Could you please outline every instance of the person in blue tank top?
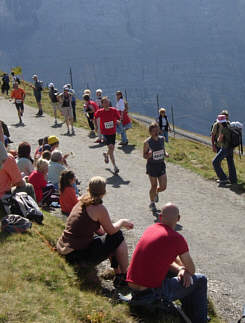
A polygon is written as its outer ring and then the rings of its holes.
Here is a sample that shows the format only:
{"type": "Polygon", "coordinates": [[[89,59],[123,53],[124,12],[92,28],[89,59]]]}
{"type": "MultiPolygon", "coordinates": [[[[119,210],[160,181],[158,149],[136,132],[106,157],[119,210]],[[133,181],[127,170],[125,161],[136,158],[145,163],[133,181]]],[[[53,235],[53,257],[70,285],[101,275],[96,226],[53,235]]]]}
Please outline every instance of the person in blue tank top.
{"type": "Polygon", "coordinates": [[[157,123],[152,123],[149,127],[149,131],[150,137],[145,140],[144,145],[143,152],[143,156],[147,161],[146,168],[146,172],[148,175],[150,180],[151,186],[149,193],[150,197],[150,203],[149,208],[154,212],[158,211],[155,204],[159,200],[158,193],[166,190],[167,184],[166,166],[164,161],[164,157],[169,157],[168,153],[165,150],[164,141],[164,137],[159,135],[160,130],[157,123]]]}

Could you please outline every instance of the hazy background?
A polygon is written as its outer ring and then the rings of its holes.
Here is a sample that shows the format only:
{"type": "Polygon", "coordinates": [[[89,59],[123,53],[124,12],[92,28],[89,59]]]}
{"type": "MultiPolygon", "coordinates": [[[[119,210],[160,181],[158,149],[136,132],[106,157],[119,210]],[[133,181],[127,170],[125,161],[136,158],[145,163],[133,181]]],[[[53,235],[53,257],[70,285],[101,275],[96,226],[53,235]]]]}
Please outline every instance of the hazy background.
{"type": "Polygon", "coordinates": [[[204,134],[209,134],[210,126],[217,114],[223,107],[228,108],[231,113],[231,118],[245,123],[245,32],[245,0],[112,0],[89,1],[77,0],[0,0],[0,69],[7,71],[17,65],[22,66],[24,78],[30,80],[33,73],[37,73],[44,82],[54,81],[59,88],[69,80],[68,70],[71,65],[73,73],[74,88],[78,91],[88,86],[93,90],[99,87],[114,100],[114,93],[116,89],[127,90],[129,104],[132,111],[151,116],[156,116],[156,94],[159,94],[161,105],[174,106],[176,123],[179,127],[204,134]]]}

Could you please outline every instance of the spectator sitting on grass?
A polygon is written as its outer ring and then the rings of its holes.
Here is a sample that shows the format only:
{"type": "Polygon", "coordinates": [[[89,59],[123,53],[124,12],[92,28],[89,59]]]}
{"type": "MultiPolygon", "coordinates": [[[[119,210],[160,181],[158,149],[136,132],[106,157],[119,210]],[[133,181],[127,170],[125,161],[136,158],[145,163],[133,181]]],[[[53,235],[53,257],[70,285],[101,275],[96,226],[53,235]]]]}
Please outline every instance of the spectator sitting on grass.
{"type": "Polygon", "coordinates": [[[31,151],[31,147],[29,143],[25,142],[24,142],[20,144],[18,148],[18,155],[17,162],[16,160],[19,169],[22,174],[23,178],[25,176],[29,176],[32,172],[34,169],[33,165],[33,161],[30,155],[31,151]]]}
{"type": "Polygon", "coordinates": [[[132,301],[145,303],[149,305],[162,299],[172,302],[178,299],[181,301],[184,312],[190,319],[192,323],[207,323],[207,279],[204,275],[195,273],[195,266],[190,255],[188,245],[184,237],[175,231],[176,225],[180,219],[179,210],[175,205],[168,203],[163,207],[159,217],[160,222],[149,226],[145,231],[137,244],[131,260],[127,275],[127,279],[129,286],[133,291],[133,296],[132,301]]]}
{"type": "Polygon", "coordinates": [[[33,186],[35,191],[37,203],[42,206],[44,205],[48,206],[52,203],[51,196],[55,193],[55,189],[53,185],[48,183],[47,181],[48,167],[48,161],[43,159],[39,159],[37,163],[37,169],[32,172],[28,178],[29,184],[30,182],[33,186]]]}
{"type": "Polygon", "coordinates": [[[48,150],[46,150],[42,152],[42,158],[48,161],[50,161],[51,157],[51,152],[48,150]]]}
{"type": "Polygon", "coordinates": [[[67,168],[63,165],[63,157],[61,152],[57,150],[54,150],[51,154],[51,159],[49,163],[48,170],[48,181],[52,183],[56,189],[58,189],[60,177],[61,173],[67,168]]]}
{"type": "Polygon", "coordinates": [[[51,146],[49,145],[48,144],[48,136],[46,136],[46,137],[38,139],[38,146],[34,154],[34,160],[36,165],[37,160],[41,157],[42,152],[45,150],[51,150],[51,146]]]}
{"type": "Polygon", "coordinates": [[[14,157],[10,154],[8,154],[4,146],[3,141],[4,140],[2,127],[0,122],[0,199],[4,198],[4,194],[9,194],[18,192],[25,192],[29,195],[36,199],[34,191],[32,185],[28,184],[23,180],[19,169],[17,165],[14,157]]]}
{"type": "Polygon", "coordinates": [[[61,209],[64,214],[68,216],[72,210],[75,205],[77,204],[78,200],[74,186],[76,181],[75,173],[69,170],[66,170],[61,173],[60,180],[60,203],[61,209]]]}
{"type": "Polygon", "coordinates": [[[120,228],[132,229],[133,225],[128,219],[121,219],[115,223],[112,223],[107,210],[103,204],[102,199],[106,192],[106,182],[104,178],[96,176],[89,181],[88,193],[82,196],[79,202],[73,207],[72,211],[67,220],[65,229],[57,244],[57,250],[60,254],[65,256],[67,261],[73,264],[78,264],[84,262],[91,265],[96,265],[107,259],[110,259],[112,268],[114,268],[116,275],[113,286],[118,287],[126,284],[125,280],[128,264],[128,249],[120,228]]]}

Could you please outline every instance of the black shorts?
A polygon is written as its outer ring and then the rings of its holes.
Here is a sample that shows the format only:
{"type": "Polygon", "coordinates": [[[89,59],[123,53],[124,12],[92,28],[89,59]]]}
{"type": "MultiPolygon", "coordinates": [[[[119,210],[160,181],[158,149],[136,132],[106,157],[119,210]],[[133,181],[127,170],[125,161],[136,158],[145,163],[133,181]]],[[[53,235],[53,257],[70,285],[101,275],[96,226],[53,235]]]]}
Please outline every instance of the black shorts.
{"type": "Polygon", "coordinates": [[[24,107],[23,102],[19,103],[15,103],[15,104],[17,111],[19,111],[23,112],[24,111],[24,107]]]}
{"type": "Polygon", "coordinates": [[[39,103],[41,102],[41,94],[37,94],[39,95],[35,95],[36,102],[39,103]]]}
{"type": "Polygon", "coordinates": [[[104,135],[105,141],[106,141],[106,145],[111,145],[109,144],[115,145],[116,141],[116,134],[112,134],[114,135],[104,135]]]}
{"type": "Polygon", "coordinates": [[[81,262],[85,262],[92,265],[97,265],[103,261],[109,258],[109,256],[112,256],[112,260],[111,265],[114,269],[118,267],[118,263],[113,255],[116,250],[119,246],[124,240],[124,236],[120,230],[118,232],[112,235],[96,236],[94,238],[87,249],[77,250],[73,251],[65,256],[67,261],[72,264],[80,263],[81,262]]]}
{"type": "Polygon", "coordinates": [[[158,178],[166,174],[166,166],[164,162],[158,163],[152,163],[148,162],[146,166],[146,172],[149,176],[153,177],[157,177],[158,178]]]}

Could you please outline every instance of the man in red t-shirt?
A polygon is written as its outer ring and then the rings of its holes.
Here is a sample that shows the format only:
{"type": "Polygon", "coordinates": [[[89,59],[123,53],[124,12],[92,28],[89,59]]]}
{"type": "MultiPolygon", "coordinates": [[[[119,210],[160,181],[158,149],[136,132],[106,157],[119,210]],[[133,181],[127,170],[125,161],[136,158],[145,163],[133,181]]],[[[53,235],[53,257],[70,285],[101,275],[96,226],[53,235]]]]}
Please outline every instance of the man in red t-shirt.
{"type": "Polygon", "coordinates": [[[95,114],[95,123],[94,121],[96,132],[97,130],[97,121],[96,123],[97,118],[100,118],[100,126],[101,132],[103,135],[106,141],[106,143],[108,147],[108,151],[107,152],[102,155],[104,155],[105,163],[109,163],[109,156],[114,168],[114,173],[117,174],[119,173],[119,170],[115,162],[114,152],[116,137],[116,127],[118,122],[120,122],[120,114],[116,108],[112,107],[110,107],[110,102],[108,98],[109,97],[103,97],[101,101],[103,108],[98,110],[95,114]]]}
{"type": "Polygon", "coordinates": [[[183,309],[193,323],[207,323],[207,280],[205,276],[200,274],[195,274],[195,267],[189,252],[187,243],[183,236],[175,231],[176,225],[180,218],[179,211],[175,205],[168,203],[163,208],[159,217],[160,223],[155,224],[147,228],[140,239],[133,254],[127,275],[127,281],[133,292],[133,299],[138,300],[142,297],[146,297],[147,293],[153,303],[157,299],[166,299],[171,302],[177,299],[181,300],[183,309]]]}

